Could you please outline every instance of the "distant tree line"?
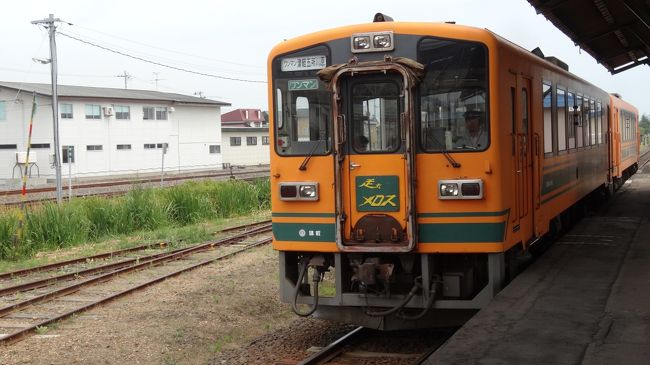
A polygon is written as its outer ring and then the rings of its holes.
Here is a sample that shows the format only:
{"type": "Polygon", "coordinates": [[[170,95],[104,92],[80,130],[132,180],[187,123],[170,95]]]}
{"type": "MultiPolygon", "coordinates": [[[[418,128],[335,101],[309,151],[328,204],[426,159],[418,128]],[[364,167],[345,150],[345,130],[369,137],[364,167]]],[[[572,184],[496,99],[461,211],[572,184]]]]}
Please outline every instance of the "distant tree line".
{"type": "Polygon", "coordinates": [[[643,114],[639,122],[640,130],[641,135],[645,135],[650,134],[650,117],[649,115],[643,114]]]}

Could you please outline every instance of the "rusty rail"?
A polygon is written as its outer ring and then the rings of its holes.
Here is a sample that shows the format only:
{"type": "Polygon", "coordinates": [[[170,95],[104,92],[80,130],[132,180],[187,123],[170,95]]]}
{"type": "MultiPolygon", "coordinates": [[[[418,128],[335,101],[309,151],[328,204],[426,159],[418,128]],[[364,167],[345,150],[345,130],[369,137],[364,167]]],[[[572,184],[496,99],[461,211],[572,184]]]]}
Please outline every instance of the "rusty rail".
{"type": "MultiPolygon", "coordinates": [[[[41,271],[45,271],[91,260],[95,260],[121,256],[127,253],[135,252],[167,245],[170,242],[157,242],[133,247],[80,258],[67,260],[45,265],[3,273],[0,273],[0,279],[4,279],[27,275],[30,274],[41,271]]],[[[225,233],[240,230],[253,228],[262,225],[270,223],[270,220],[266,220],[259,222],[226,228],[214,233],[225,233]]]]}
{"type": "MultiPolygon", "coordinates": [[[[6,345],[17,341],[21,339],[35,331],[39,328],[68,317],[72,315],[92,308],[98,305],[106,303],[135,291],[157,283],[169,278],[205,265],[231,257],[247,250],[251,248],[270,243],[272,238],[267,238],[248,245],[239,250],[215,258],[211,258],[153,279],[146,282],[93,302],[75,309],[45,320],[14,332],[4,337],[0,338],[0,344],[6,345]]],[[[0,309],[0,316],[3,316],[16,310],[21,309],[33,304],[40,303],[76,292],[83,287],[109,280],[117,275],[138,270],[147,267],[156,266],[168,261],[176,260],[196,251],[194,247],[182,252],[178,252],[168,256],[159,258],[121,269],[63,288],[53,292],[18,303],[0,309]]],[[[224,245],[236,242],[258,232],[249,231],[236,236],[215,242],[206,243],[206,245],[224,245]]],[[[267,232],[271,229],[267,227],[267,232]]]]}

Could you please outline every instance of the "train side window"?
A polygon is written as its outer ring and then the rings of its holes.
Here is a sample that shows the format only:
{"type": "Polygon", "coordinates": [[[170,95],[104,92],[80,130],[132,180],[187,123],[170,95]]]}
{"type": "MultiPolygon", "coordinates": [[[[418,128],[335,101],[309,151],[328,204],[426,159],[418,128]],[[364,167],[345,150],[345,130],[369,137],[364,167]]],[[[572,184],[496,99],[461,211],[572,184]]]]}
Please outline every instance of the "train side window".
{"type": "Polygon", "coordinates": [[[592,100],[590,100],[589,112],[590,118],[590,144],[595,146],[596,142],[596,113],[595,102],[592,98],[592,100]]]}
{"type": "Polygon", "coordinates": [[[576,129],[577,147],[579,148],[583,147],[583,127],[582,100],[583,100],[581,95],[577,95],[574,110],[576,121],[576,129]]]}
{"type": "Polygon", "coordinates": [[[601,102],[597,102],[596,107],[596,114],[597,120],[596,124],[597,128],[597,143],[602,145],[603,141],[603,135],[602,114],[602,106],[601,102]]]}
{"type": "Polygon", "coordinates": [[[280,88],[276,89],[276,118],[275,122],[276,122],[277,129],[282,129],[284,125],[283,124],[283,111],[282,104],[283,106],[282,96],[282,92],[280,88]]]}
{"type": "Polygon", "coordinates": [[[575,94],[570,91],[567,95],[567,102],[569,114],[567,120],[567,132],[568,148],[572,149],[576,148],[576,133],[575,133],[577,121],[577,117],[574,112],[574,106],[576,105],[575,100],[575,94]]]}
{"type": "Polygon", "coordinates": [[[552,113],[552,91],[551,85],[544,83],[542,84],[543,92],[543,100],[544,140],[544,154],[553,152],[552,113]]]}
{"type": "Polygon", "coordinates": [[[581,100],[583,101],[582,108],[583,113],[582,114],[582,130],[584,134],[585,147],[589,146],[589,114],[591,114],[589,110],[589,99],[587,99],[587,95],[585,95],[585,98],[581,100]]]}
{"type": "Polygon", "coordinates": [[[522,131],[521,131],[526,137],[528,134],[528,123],[529,125],[528,116],[528,93],[526,88],[522,89],[522,131]]]}
{"type": "Polygon", "coordinates": [[[515,102],[516,89],[513,87],[511,87],[511,137],[512,135],[511,142],[512,146],[511,147],[511,153],[514,157],[515,153],[515,140],[516,132],[515,125],[516,121],[515,102]]]}
{"type": "Polygon", "coordinates": [[[558,146],[558,151],[562,151],[566,150],[567,145],[566,136],[566,94],[564,89],[557,88],[556,95],[557,126],[558,146]]]}

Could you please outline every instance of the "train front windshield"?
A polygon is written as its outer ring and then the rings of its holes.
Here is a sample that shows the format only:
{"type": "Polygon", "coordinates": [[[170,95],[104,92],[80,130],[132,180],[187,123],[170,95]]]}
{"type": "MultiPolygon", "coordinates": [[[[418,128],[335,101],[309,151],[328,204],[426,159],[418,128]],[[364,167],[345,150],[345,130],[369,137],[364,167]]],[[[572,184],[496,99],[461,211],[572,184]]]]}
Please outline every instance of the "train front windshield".
{"type": "Polygon", "coordinates": [[[325,155],[331,151],[331,95],[325,83],[319,79],[317,72],[325,66],[330,52],[324,47],[315,47],[308,50],[279,58],[274,61],[275,116],[276,150],[280,155],[287,156],[312,155],[325,155]]]}
{"type": "Polygon", "coordinates": [[[489,146],[489,129],[487,48],[481,43],[428,38],[420,41],[419,52],[419,61],[425,65],[426,69],[425,77],[420,85],[420,126],[421,146],[426,152],[457,151],[483,151],[489,146]]]}

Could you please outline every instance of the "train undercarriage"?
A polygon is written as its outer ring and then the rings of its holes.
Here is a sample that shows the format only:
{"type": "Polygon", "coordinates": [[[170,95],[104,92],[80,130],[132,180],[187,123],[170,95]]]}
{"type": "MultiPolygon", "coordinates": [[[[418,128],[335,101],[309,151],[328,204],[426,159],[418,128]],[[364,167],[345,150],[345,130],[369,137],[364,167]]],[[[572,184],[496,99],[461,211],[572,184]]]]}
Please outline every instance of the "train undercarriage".
{"type": "Polygon", "coordinates": [[[293,303],[294,311],[301,315],[313,315],[318,318],[350,323],[383,330],[438,327],[459,325],[472,316],[477,310],[486,305],[503,286],[508,276],[509,264],[508,253],[458,254],[432,254],[328,253],[280,252],[281,297],[283,301],[293,303]]]}

